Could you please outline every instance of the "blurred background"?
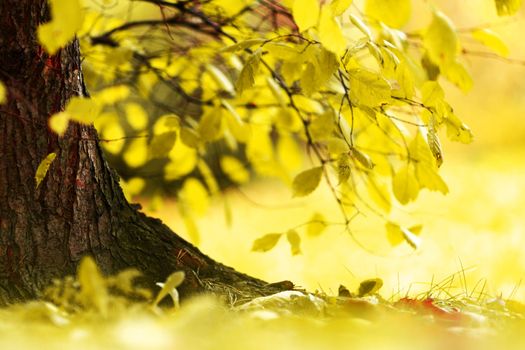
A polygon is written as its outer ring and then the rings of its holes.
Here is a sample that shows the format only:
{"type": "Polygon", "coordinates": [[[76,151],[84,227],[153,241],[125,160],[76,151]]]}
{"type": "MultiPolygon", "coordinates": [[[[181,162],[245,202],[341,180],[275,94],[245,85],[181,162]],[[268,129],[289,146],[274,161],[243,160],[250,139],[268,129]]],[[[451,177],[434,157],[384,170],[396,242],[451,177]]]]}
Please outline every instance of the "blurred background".
{"type": "MultiPolygon", "coordinates": [[[[195,220],[201,237],[198,246],[208,255],[243,272],[274,282],[287,279],[307,289],[336,294],[340,283],[352,290],[364,279],[380,277],[385,283],[381,293],[385,298],[423,293],[442,297],[457,294],[476,295],[486,293],[492,296],[525,300],[525,289],[521,286],[525,271],[525,199],[525,124],[523,117],[525,110],[525,46],[521,35],[525,32],[524,11],[514,17],[497,17],[493,1],[482,0],[460,1],[431,1],[413,1],[413,18],[407,27],[408,32],[424,28],[431,19],[431,8],[433,4],[451,18],[460,33],[460,41],[471,51],[463,57],[474,79],[474,87],[467,95],[443,80],[448,99],[457,114],[473,131],[476,140],[470,145],[449,143],[443,133],[444,162],[440,172],[449,185],[450,193],[446,196],[424,190],[415,204],[397,209],[400,221],[423,225],[421,248],[415,251],[405,243],[394,248],[389,245],[385,235],[384,224],[373,217],[358,216],[352,223],[350,235],[337,225],[330,225],[317,237],[305,237],[302,242],[302,254],[293,257],[284,239],[271,251],[266,253],[250,252],[253,241],[264,234],[295,228],[302,234],[305,230],[304,223],[317,211],[321,211],[328,221],[340,221],[338,209],[327,189],[319,188],[309,198],[293,199],[290,189],[277,181],[260,181],[238,188],[228,189],[222,198],[214,199],[210,211],[195,220]],[[469,38],[468,29],[479,26],[492,29],[503,38],[511,51],[508,59],[479,55],[479,51],[486,51],[469,38]]],[[[177,233],[191,240],[193,236],[179,213],[176,200],[157,197],[138,197],[148,214],[159,217],[177,233]]]]}

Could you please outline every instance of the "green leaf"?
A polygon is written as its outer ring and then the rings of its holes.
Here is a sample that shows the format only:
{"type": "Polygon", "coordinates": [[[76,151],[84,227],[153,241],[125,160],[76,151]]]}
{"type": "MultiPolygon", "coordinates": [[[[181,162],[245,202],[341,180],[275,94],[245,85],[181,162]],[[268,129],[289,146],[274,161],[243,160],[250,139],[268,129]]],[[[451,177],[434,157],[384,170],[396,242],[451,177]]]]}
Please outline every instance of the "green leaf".
{"type": "Polygon", "coordinates": [[[305,196],[309,194],[315,190],[318,186],[322,177],[324,167],[320,166],[301,172],[294,178],[292,186],[294,196],[298,197],[305,196]]]}
{"type": "Polygon", "coordinates": [[[287,239],[289,244],[290,244],[291,252],[292,255],[296,255],[301,254],[301,249],[300,247],[301,239],[297,231],[293,230],[289,230],[286,234],[287,239]]]}
{"type": "Polygon", "coordinates": [[[37,170],[35,176],[35,188],[38,188],[40,184],[45,177],[51,164],[54,160],[56,157],[56,153],[52,152],[47,155],[40,163],[37,168],[37,170]]]}
{"type": "Polygon", "coordinates": [[[361,282],[358,291],[358,296],[361,297],[372,294],[376,293],[383,285],[383,283],[382,279],[378,278],[374,278],[372,279],[368,279],[361,282]]]}
{"type": "Polygon", "coordinates": [[[325,229],[327,225],[324,216],[320,213],[317,212],[312,215],[306,227],[306,234],[311,237],[319,236],[325,229]]]}
{"type": "Polygon", "coordinates": [[[179,308],[179,297],[176,288],[180,286],[185,279],[185,275],[184,271],[176,271],[167,278],[164,283],[158,283],[156,284],[162,288],[157,295],[153,304],[155,307],[161,301],[169,294],[172,298],[175,308],[179,308]]]}
{"type": "Polygon", "coordinates": [[[435,11],[434,13],[432,22],[425,32],[423,39],[423,44],[431,61],[441,67],[445,67],[449,64],[455,61],[456,56],[459,47],[459,43],[455,29],[449,18],[439,11],[435,11]]]}
{"type": "Polygon", "coordinates": [[[522,0],[495,0],[495,3],[498,15],[501,16],[513,15],[516,14],[521,7],[522,5],[522,0]]]}
{"type": "Polygon", "coordinates": [[[419,184],[414,172],[413,167],[406,165],[399,169],[396,173],[393,178],[393,191],[395,196],[400,203],[405,205],[417,198],[420,188],[419,184]]]}
{"type": "Polygon", "coordinates": [[[497,54],[504,57],[508,57],[509,53],[509,49],[508,47],[498,34],[493,31],[489,29],[479,29],[472,32],[472,37],[479,42],[497,54]]]}
{"type": "Polygon", "coordinates": [[[350,97],[352,102],[369,107],[376,107],[388,102],[391,96],[391,87],[387,80],[380,75],[370,71],[362,69],[356,69],[349,72],[350,90],[350,97]]]}
{"type": "Polygon", "coordinates": [[[282,235],[281,233],[271,233],[263,236],[257,239],[253,242],[252,251],[261,252],[266,252],[272,249],[277,243],[282,235]]]}
{"type": "Polygon", "coordinates": [[[318,0],[295,0],[293,4],[292,10],[293,18],[299,29],[302,32],[308,29],[317,25],[320,11],[320,8],[318,0]]]}
{"type": "Polygon", "coordinates": [[[365,15],[382,22],[391,27],[396,28],[400,28],[406,24],[410,18],[411,12],[411,0],[366,0],[364,9],[365,15]]]}
{"type": "Polygon", "coordinates": [[[259,65],[261,58],[262,51],[260,48],[251,55],[250,55],[240,73],[235,85],[235,90],[240,94],[247,89],[253,87],[255,80],[255,75],[257,74],[259,65]]]}

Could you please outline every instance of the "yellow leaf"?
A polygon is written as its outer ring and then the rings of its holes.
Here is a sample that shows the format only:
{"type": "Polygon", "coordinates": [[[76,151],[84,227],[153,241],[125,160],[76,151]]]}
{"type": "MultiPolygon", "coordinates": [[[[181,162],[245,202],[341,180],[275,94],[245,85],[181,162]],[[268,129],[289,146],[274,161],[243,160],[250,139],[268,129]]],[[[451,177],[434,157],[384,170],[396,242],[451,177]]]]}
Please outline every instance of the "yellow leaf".
{"type": "Polygon", "coordinates": [[[454,114],[450,114],[445,120],[447,129],[447,136],[450,140],[454,141],[458,141],[467,144],[473,142],[473,135],[469,127],[465,124],[460,121],[454,114]]]}
{"type": "Polygon", "coordinates": [[[128,181],[124,181],[122,178],[120,181],[121,186],[125,196],[128,201],[132,200],[134,196],[138,195],[144,188],[146,184],[145,180],[142,178],[137,177],[133,177],[128,181]]]}
{"type": "Polygon", "coordinates": [[[448,193],[448,188],[446,184],[438,173],[437,163],[429,146],[419,131],[416,136],[409,146],[409,150],[412,157],[417,160],[414,164],[415,170],[415,175],[420,188],[426,188],[433,191],[439,191],[444,194],[448,193]]]}
{"type": "MultiPolygon", "coordinates": [[[[221,0],[217,2],[213,2],[214,6],[216,4],[220,6],[220,10],[228,17],[231,17],[237,15],[244,8],[254,2],[254,0],[221,0]]],[[[175,2],[179,2],[177,1],[172,1],[175,2]]]]}
{"type": "Polygon", "coordinates": [[[397,67],[395,71],[397,81],[402,92],[402,96],[410,99],[414,96],[415,90],[416,79],[413,72],[410,68],[406,60],[402,60],[397,67]]]}
{"type": "Polygon", "coordinates": [[[402,232],[400,226],[391,222],[387,222],[385,226],[386,227],[387,239],[389,242],[391,246],[396,246],[404,242],[404,237],[402,232]]]}
{"type": "Polygon", "coordinates": [[[257,74],[262,52],[262,50],[258,49],[251,55],[250,55],[241,71],[239,76],[236,82],[235,87],[236,92],[240,94],[247,89],[253,87],[255,80],[255,75],[257,74]]]}
{"type": "Polygon", "coordinates": [[[212,171],[205,161],[201,159],[198,163],[197,165],[198,169],[202,176],[206,185],[209,190],[211,195],[216,195],[219,191],[219,186],[216,179],[215,178],[212,171]]]}
{"type": "Polygon", "coordinates": [[[252,251],[261,252],[265,252],[271,250],[277,243],[282,235],[281,233],[271,233],[263,236],[259,238],[254,241],[252,247],[252,251]]]}
{"type": "Polygon", "coordinates": [[[182,127],[180,131],[180,137],[183,143],[188,146],[194,148],[198,148],[200,142],[200,138],[198,132],[192,128],[186,127],[182,127]]]}
{"type": "Polygon", "coordinates": [[[178,297],[178,293],[176,290],[177,287],[181,285],[185,278],[185,274],[184,271],[176,271],[169,276],[164,283],[157,283],[161,288],[153,304],[155,306],[157,306],[159,302],[163,299],[169,294],[172,298],[175,308],[178,308],[179,299],[178,297]]]}
{"type": "Polygon", "coordinates": [[[105,150],[113,154],[118,154],[122,149],[126,140],[122,139],[126,136],[121,126],[117,117],[114,118],[109,118],[103,125],[100,130],[102,139],[103,140],[102,144],[105,150]]]}
{"type": "Polygon", "coordinates": [[[0,81],[0,104],[4,104],[5,103],[7,98],[7,94],[6,89],[4,84],[0,81]]]}
{"type": "Polygon", "coordinates": [[[206,66],[207,70],[211,75],[216,84],[224,91],[228,93],[229,95],[234,96],[235,96],[235,89],[229,78],[227,78],[225,74],[218,68],[211,64],[207,64],[206,66]]]}
{"type": "Polygon", "coordinates": [[[330,4],[332,11],[332,12],[335,16],[339,16],[343,14],[351,5],[353,1],[354,0],[333,0],[330,4]]]}
{"type": "Polygon", "coordinates": [[[185,213],[187,214],[183,214],[183,220],[188,238],[194,245],[199,245],[200,241],[200,233],[197,224],[193,218],[189,213],[185,213]]]}
{"type": "Polygon", "coordinates": [[[458,87],[464,92],[469,92],[473,86],[473,82],[472,78],[470,74],[463,65],[456,61],[449,64],[444,71],[444,74],[449,81],[453,83],[458,87]]]}
{"type": "Polygon", "coordinates": [[[301,254],[301,249],[300,247],[301,239],[297,231],[293,230],[289,230],[286,234],[288,242],[289,242],[291,250],[291,255],[296,255],[301,254]]]}
{"type": "Polygon", "coordinates": [[[317,25],[320,9],[318,0],[295,0],[293,4],[292,12],[294,20],[298,27],[301,32],[305,31],[309,28],[317,25]]]}
{"type": "Polygon", "coordinates": [[[232,52],[241,51],[251,47],[257,45],[263,44],[265,41],[264,39],[254,38],[255,39],[251,39],[240,41],[223,49],[219,50],[222,52],[232,52]]]}
{"type": "Polygon", "coordinates": [[[250,175],[248,171],[247,171],[245,167],[238,159],[231,156],[223,156],[220,160],[220,166],[223,172],[227,175],[229,179],[236,183],[241,184],[245,183],[249,181],[250,175]]]}
{"type": "Polygon", "coordinates": [[[326,4],[322,6],[319,22],[318,31],[319,39],[323,46],[328,50],[334,53],[339,56],[342,55],[346,48],[347,42],[344,36],[340,25],[335,18],[331,8],[329,5],[326,4]]]}
{"type": "Polygon", "coordinates": [[[429,128],[427,135],[427,141],[429,145],[430,150],[436,160],[436,164],[438,168],[442,165],[443,161],[443,157],[441,145],[439,138],[436,132],[433,128],[429,128]]]}
{"type": "Polygon", "coordinates": [[[364,12],[368,16],[382,22],[391,27],[396,28],[401,28],[407,23],[410,18],[411,12],[411,0],[366,0],[364,12]]]}
{"type": "Polygon", "coordinates": [[[221,135],[223,131],[222,128],[222,110],[220,106],[205,111],[199,123],[198,130],[199,135],[202,140],[206,142],[213,141],[217,140],[221,135]]]}
{"type": "Polygon", "coordinates": [[[77,31],[81,28],[83,21],[83,10],[79,0],[50,0],[51,14],[52,21],[39,26],[37,32],[39,41],[44,47],[48,53],[52,54],[56,53],[58,49],[66,45],[69,41],[73,39],[77,31]]]}
{"type": "Polygon", "coordinates": [[[425,32],[423,39],[423,44],[431,61],[441,67],[445,67],[454,61],[459,47],[459,43],[455,29],[449,18],[439,11],[435,11],[434,13],[432,22],[425,32]]]}
{"type": "Polygon", "coordinates": [[[391,211],[391,195],[386,186],[386,185],[378,182],[371,177],[369,177],[367,183],[367,190],[371,200],[381,209],[387,213],[391,211]]]}
{"type": "Polygon", "coordinates": [[[59,112],[59,113],[52,115],[49,120],[49,125],[51,129],[52,130],[60,136],[64,134],[67,129],[69,122],[69,114],[65,112],[59,112]]]}
{"type": "Polygon", "coordinates": [[[353,24],[370,40],[372,40],[373,39],[371,30],[370,29],[363,21],[362,19],[357,16],[353,14],[350,14],[350,19],[353,24]]]}
{"type": "Polygon", "coordinates": [[[35,176],[35,188],[38,188],[40,184],[45,177],[51,164],[54,160],[56,157],[56,153],[52,152],[47,155],[40,163],[37,168],[35,176]]]}
{"type": "Polygon", "coordinates": [[[318,90],[318,89],[322,87],[318,85],[316,81],[316,70],[314,65],[310,62],[308,62],[300,80],[300,84],[302,91],[306,96],[310,96],[310,95],[318,90]]]}
{"type": "Polygon", "coordinates": [[[387,238],[391,245],[394,246],[398,245],[404,241],[406,241],[413,249],[417,249],[421,243],[421,238],[417,236],[421,233],[422,226],[420,225],[415,226],[408,229],[401,227],[393,222],[389,222],[386,224],[387,238]]]}
{"type": "Polygon", "coordinates": [[[414,172],[410,166],[406,165],[399,169],[396,173],[393,178],[393,191],[395,196],[400,203],[405,205],[417,198],[420,188],[420,187],[414,172]]]}
{"type": "Polygon", "coordinates": [[[376,107],[388,102],[391,96],[391,87],[387,80],[381,76],[373,72],[362,69],[357,69],[349,71],[350,91],[350,97],[353,102],[369,107],[376,107]]]}
{"type": "Polygon", "coordinates": [[[194,169],[197,164],[197,153],[195,149],[186,146],[179,138],[176,141],[174,146],[169,154],[170,161],[164,169],[164,178],[169,181],[178,179],[179,178],[190,173],[194,169]]]}
{"type": "Polygon", "coordinates": [[[173,147],[175,143],[177,135],[175,131],[166,132],[159,134],[155,134],[152,138],[148,148],[148,155],[149,159],[154,159],[163,158],[167,156],[173,147]]]}
{"type": "Polygon", "coordinates": [[[438,82],[430,81],[425,82],[421,88],[422,97],[422,101],[425,106],[430,107],[435,107],[443,103],[445,96],[444,91],[438,82]]]}
{"type": "Polygon", "coordinates": [[[183,202],[185,206],[193,212],[199,215],[204,215],[207,211],[209,207],[210,200],[208,192],[203,184],[195,178],[191,177],[184,181],[183,185],[179,193],[180,198],[183,202]]]}
{"type": "Polygon", "coordinates": [[[105,281],[94,260],[90,257],[84,257],[79,264],[78,273],[78,281],[80,285],[80,296],[84,305],[90,307],[92,307],[103,314],[107,312],[109,300],[108,292],[107,290],[105,281]]]}
{"type": "Polygon", "coordinates": [[[324,167],[320,166],[301,172],[294,178],[292,186],[294,196],[298,197],[305,196],[309,194],[315,190],[318,186],[322,177],[324,167]]]}
{"type": "Polygon", "coordinates": [[[124,151],[123,158],[126,163],[129,167],[136,168],[142,166],[147,163],[148,157],[148,147],[146,138],[138,138],[130,141],[130,142],[127,146],[126,150],[124,151]]]}
{"type": "Polygon", "coordinates": [[[94,100],[89,98],[77,97],[75,96],[69,100],[65,109],[65,112],[69,114],[69,118],[80,123],[87,124],[93,123],[96,118],[97,118],[101,111],[101,106],[94,100]]]}
{"type": "Polygon", "coordinates": [[[93,99],[94,99],[100,103],[106,104],[110,105],[122,100],[126,99],[129,95],[130,91],[129,87],[124,85],[118,85],[116,86],[109,87],[100,91],[93,95],[93,99]]]}
{"type": "Polygon", "coordinates": [[[522,5],[522,0],[495,0],[498,15],[501,16],[512,15],[516,14],[521,7],[522,5]]]}
{"type": "Polygon", "coordinates": [[[319,236],[325,229],[327,225],[326,226],[326,221],[323,215],[317,212],[315,213],[314,213],[310,219],[306,228],[306,232],[308,236],[312,237],[319,236]]]}
{"type": "Polygon", "coordinates": [[[230,131],[237,141],[244,143],[249,139],[251,131],[250,129],[250,125],[244,122],[239,114],[236,109],[232,107],[230,103],[226,99],[221,99],[221,103],[226,109],[229,112],[226,116],[226,122],[229,131],[230,131]]]}
{"type": "Polygon", "coordinates": [[[144,130],[148,123],[148,118],[147,114],[143,108],[139,104],[135,103],[128,103],[125,107],[126,118],[128,123],[134,130],[139,131],[144,130]]]}
{"type": "Polygon", "coordinates": [[[327,50],[322,47],[320,47],[317,55],[316,56],[317,61],[316,70],[316,79],[320,87],[325,86],[336,72],[339,67],[339,61],[337,57],[334,53],[327,50]]]}
{"type": "Polygon", "coordinates": [[[299,146],[297,141],[290,135],[285,135],[281,134],[277,142],[277,152],[280,163],[287,172],[292,173],[298,170],[302,166],[303,160],[303,154],[299,146]]]}
{"type": "Polygon", "coordinates": [[[348,152],[345,152],[340,154],[337,164],[337,166],[338,184],[342,184],[344,183],[350,178],[351,174],[350,158],[348,152]]]}
{"type": "Polygon", "coordinates": [[[375,278],[373,279],[368,279],[361,282],[358,291],[358,296],[361,297],[372,294],[376,293],[383,285],[383,281],[379,278],[375,278]]]}
{"type": "Polygon", "coordinates": [[[350,149],[350,153],[351,157],[357,160],[365,169],[369,169],[370,170],[374,168],[374,164],[369,156],[366,154],[353,147],[351,148],[350,149]]]}
{"type": "Polygon", "coordinates": [[[472,32],[472,37],[479,42],[499,55],[504,57],[508,57],[509,53],[509,49],[505,43],[498,34],[493,31],[489,29],[479,29],[472,32]]]}

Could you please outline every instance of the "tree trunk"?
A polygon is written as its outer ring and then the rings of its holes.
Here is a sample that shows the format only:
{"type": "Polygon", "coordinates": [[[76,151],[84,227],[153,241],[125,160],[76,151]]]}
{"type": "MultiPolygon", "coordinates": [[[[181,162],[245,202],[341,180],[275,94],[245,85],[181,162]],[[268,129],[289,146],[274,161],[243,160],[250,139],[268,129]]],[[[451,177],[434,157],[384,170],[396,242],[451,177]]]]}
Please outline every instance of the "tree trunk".
{"type": "Polygon", "coordinates": [[[185,270],[187,278],[180,289],[183,296],[194,292],[206,290],[224,293],[235,299],[245,296],[261,295],[279,291],[282,287],[268,284],[219,264],[176,235],[159,220],[147,217],[127,202],[119,186],[117,177],[107,165],[98,142],[97,133],[93,127],[71,123],[64,136],[59,137],[48,128],[48,117],[62,110],[70,97],[84,94],[79,47],[76,40],[53,56],[48,56],[38,44],[36,38],[36,27],[49,18],[46,0],[0,0],[0,78],[8,89],[8,101],[0,107],[0,304],[35,298],[53,278],[74,274],[79,260],[86,255],[91,255],[105,273],[113,273],[130,266],[142,271],[149,286],[164,280],[172,271],[185,270]],[[34,176],[39,163],[52,151],[58,155],[40,186],[36,190],[34,176]]]}

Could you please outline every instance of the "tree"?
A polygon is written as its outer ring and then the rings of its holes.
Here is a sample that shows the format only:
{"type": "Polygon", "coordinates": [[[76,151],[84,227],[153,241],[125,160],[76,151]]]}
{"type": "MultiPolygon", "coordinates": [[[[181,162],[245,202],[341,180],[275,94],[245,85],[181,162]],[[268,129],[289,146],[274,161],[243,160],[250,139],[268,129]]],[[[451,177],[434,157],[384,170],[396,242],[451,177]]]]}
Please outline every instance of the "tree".
{"type": "Polygon", "coordinates": [[[210,259],[196,248],[176,235],[158,220],[145,216],[125,199],[116,175],[108,166],[101,151],[95,129],[91,126],[72,123],[61,138],[48,128],[48,117],[64,109],[68,100],[75,96],[85,96],[78,41],[75,40],[53,56],[47,54],[37,42],[36,27],[50,18],[46,1],[37,1],[2,1],[1,6],[1,79],[7,87],[7,101],[1,108],[0,167],[2,171],[0,189],[1,204],[0,209],[0,297],[2,303],[33,298],[54,278],[74,273],[79,260],[86,255],[92,255],[105,273],[113,273],[128,267],[135,267],[143,271],[148,285],[164,280],[172,271],[182,270],[188,272],[181,293],[203,290],[219,291],[228,287],[232,297],[240,297],[251,289],[260,294],[280,290],[260,280],[241,274],[210,259]],[[43,182],[36,189],[34,179],[38,164],[51,152],[56,152],[56,157],[43,182]]]}
{"type": "MultiPolygon", "coordinates": [[[[78,1],[54,0],[5,0],[0,3],[0,79],[7,96],[0,110],[0,302],[34,298],[53,278],[73,274],[81,257],[91,254],[106,274],[133,266],[144,273],[143,282],[151,287],[177,269],[187,272],[181,293],[209,290],[236,298],[270,293],[293,287],[290,283],[269,284],[217,263],[155,219],[146,216],[125,198],[116,175],[107,164],[93,122],[114,154],[124,149],[124,160],[134,168],[159,159],[166,181],[184,180],[180,197],[187,205],[186,217],[191,226],[191,202],[196,193],[218,193],[217,175],[207,165],[206,156],[211,148],[219,145],[229,150],[221,159],[220,168],[233,182],[246,182],[246,172],[240,173],[245,158],[256,174],[287,179],[298,170],[279,165],[273,150],[273,139],[285,155],[298,145],[306,147],[311,162],[290,181],[295,196],[309,195],[324,178],[339,205],[345,226],[349,226],[352,216],[368,208],[387,218],[394,199],[403,205],[415,199],[421,189],[448,191],[437,170],[443,158],[437,131],[446,126],[449,138],[469,143],[472,134],[448,106],[438,80],[441,75],[467,91],[472,82],[458,55],[460,42],[452,24],[444,14],[434,10],[432,23],[421,33],[403,33],[400,29],[410,17],[410,1],[366,1],[364,17],[347,11],[353,1],[337,0],[320,4],[317,0],[276,1],[176,1],[142,0],[158,13],[153,19],[118,21],[92,6],[83,9],[78,1]],[[113,105],[125,104],[127,128],[138,132],[128,138],[113,105]],[[143,119],[144,111],[133,100],[149,100],[152,124],[143,119]],[[154,95],[167,91],[176,103],[156,100],[154,95]],[[91,98],[85,88],[83,69],[90,79],[91,98]],[[82,67],[79,39],[88,57],[82,67]],[[341,23],[355,31],[342,30],[341,23]],[[179,155],[186,154],[186,164],[179,155]]],[[[405,228],[385,218],[388,237],[393,245],[405,240],[413,245],[419,228],[405,228]]],[[[504,46],[495,34],[486,30],[472,30],[473,37],[501,54],[504,46]]],[[[265,236],[254,243],[254,250],[269,250],[281,235],[265,236]]],[[[495,1],[501,13],[514,13],[519,5],[514,1],[495,1]]],[[[287,233],[295,252],[300,242],[298,233],[287,233]]]]}

